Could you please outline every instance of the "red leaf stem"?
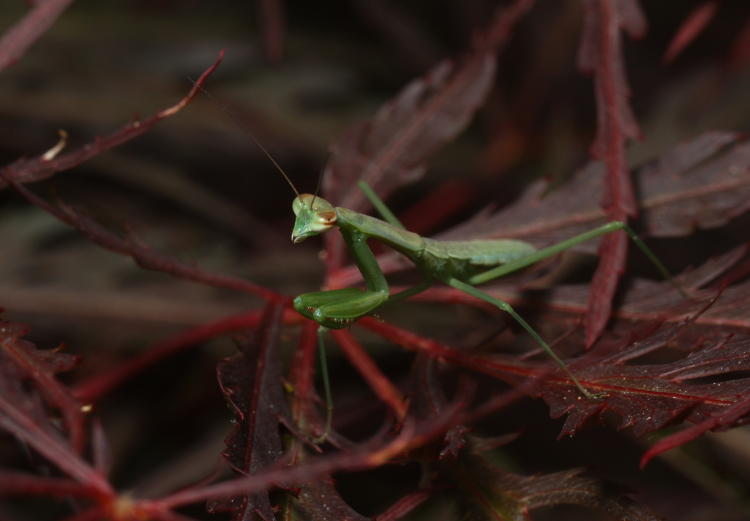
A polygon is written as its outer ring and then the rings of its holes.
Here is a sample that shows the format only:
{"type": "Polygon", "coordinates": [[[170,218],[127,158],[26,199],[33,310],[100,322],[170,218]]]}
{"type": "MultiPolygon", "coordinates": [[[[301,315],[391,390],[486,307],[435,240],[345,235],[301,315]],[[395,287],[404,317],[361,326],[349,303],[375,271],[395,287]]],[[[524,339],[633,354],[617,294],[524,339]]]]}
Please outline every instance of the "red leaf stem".
{"type": "Polygon", "coordinates": [[[370,356],[348,330],[330,330],[331,334],[345,355],[355,368],[364,378],[377,396],[393,410],[400,422],[406,416],[407,406],[401,394],[384,374],[379,369],[370,356]]]}
{"type": "Polygon", "coordinates": [[[378,515],[374,519],[374,521],[397,521],[419,506],[431,497],[432,491],[420,490],[406,495],[401,498],[392,505],[384,512],[378,515]]]}
{"type": "Polygon", "coordinates": [[[85,483],[81,483],[65,478],[41,476],[5,470],[0,470],[0,495],[38,495],[42,496],[46,495],[58,497],[84,497],[95,498],[100,496],[100,490],[85,483]]]}
{"type": "Polygon", "coordinates": [[[270,488],[281,482],[289,486],[298,483],[310,482],[335,472],[361,470],[380,466],[405,450],[414,447],[416,443],[425,443],[427,439],[418,437],[413,425],[407,423],[402,430],[399,436],[388,442],[375,444],[369,443],[361,444],[357,449],[328,456],[309,458],[303,462],[291,467],[281,466],[261,471],[256,474],[211,485],[184,490],[157,500],[141,502],[145,508],[155,511],[162,511],[201,501],[231,497],[242,494],[249,494],[270,488]]]}
{"type": "MultiPolygon", "coordinates": [[[[645,30],[645,19],[636,0],[587,0],[585,25],[578,62],[582,70],[594,72],[598,119],[597,132],[592,148],[592,155],[603,160],[606,166],[607,180],[602,205],[609,219],[623,221],[638,214],[634,192],[625,161],[625,143],[627,138],[638,138],[640,131],[628,103],[629,89],[626,81],[620,29],[627,29],[631,35],[640,36],[645,30]]],[[[600,263],[591,285],[588,313],[585,320],[586,332],[586,345],[591,346],[601,334],[611,314],[612,300],[624,268],[628,244],[624,232],[617,232],[604,237],[599,248],[600,263]]]]}
{"type": "Polygon", "coordinates": [[[668,63],[673,61],[705,28],[715,15],[719,3],[714,0],[709,0],[698,6],[690,13],[680,26],[669,45],[663,57],[663,62],[668,63]]]}
{"type": "MultiPolygon", "coordinates": [[[[445,360],[456,365],[470,369],[485,374],[517,383],[517,377],[534,377],[539,378],[548,374],[550,370],[523,364],[523,362],[505,363],[483,356],[471,356],[434,340],[426,338],[388,323],[379,321],[370,317],[366,317],[359,320],[357,324],[409,350],[424,353],[431,357],[445,360]]],[[[557,384],[567,384],[573,386],[572,382],[565,378],[549,378],[547,381],[557,384]]]]}
{"type": "Polygon", "coordinates": [[[73,392],[76,397],[85,403],[95,402],[121,385],[150,367],[184,350],[228,332],[254,328],[258,325],[261,314],[258,310],[232,316],[213,322],[192,328],[146,348],[142,354],[108,371],[99,372],[93,377],[76,385],[73,392]]]}

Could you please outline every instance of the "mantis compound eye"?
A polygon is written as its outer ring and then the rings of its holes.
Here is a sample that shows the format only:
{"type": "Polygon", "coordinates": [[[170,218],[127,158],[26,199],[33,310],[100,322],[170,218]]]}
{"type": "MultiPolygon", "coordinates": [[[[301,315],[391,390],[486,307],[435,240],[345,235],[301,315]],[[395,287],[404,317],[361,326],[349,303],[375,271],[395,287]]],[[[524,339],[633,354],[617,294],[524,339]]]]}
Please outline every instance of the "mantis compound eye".
{"type": "Polygon", "coordinates": [[[313,196],[310,194],[301,194],[293,200],[292,207],[293,212],[297,217],[301,211],[308,209],[309,211],[309,199],[313,196]]]}
{"type": "Polygon", "coordinates": [[[334,210],[328,210],[326,211],[315,212],[317,213],[319,224],[327,226],[332,226],[336,222],[337,216],[334,210]]]}
{"type": "Polygon", "coordinates": [[[333,205],[322,197],[306,193],[300,195],[294,199],[292,206],[293,212],[297,215],[304,211],[320,214],[322,213],[333,212],[335,215],[335,210],[333,205]]]}

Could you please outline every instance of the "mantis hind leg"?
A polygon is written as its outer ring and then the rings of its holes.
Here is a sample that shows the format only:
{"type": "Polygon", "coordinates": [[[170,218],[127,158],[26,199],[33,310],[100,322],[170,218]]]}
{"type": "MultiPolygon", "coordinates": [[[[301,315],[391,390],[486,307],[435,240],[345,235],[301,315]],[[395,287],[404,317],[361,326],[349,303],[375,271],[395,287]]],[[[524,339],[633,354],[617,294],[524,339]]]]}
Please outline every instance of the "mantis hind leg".
{"type": "Polygon", "coordinates": [[[669,271],[648,246],[638,236],[632,228],[622,221],[613,221],[599,227],[535,252],[524,257],[473,276],[469,280],[470,284],[481,284],[519,270],[584,242],[621,230],[625,231],[634,244],[642,251],[656,268],[664,279],[668,281],[685,297],[689,297],[686,291],[674,279],[669,271]]]}
{"type": "Polygon", "coordinates": [[[357,184],[360,189],[382,217],[387,222],[392,225],[403,229],[405,228],[398,219],[382,200],[375,193],[369,185],[364,180],[360,180],[357,184]]]}
{"type": "Polygon", "coordinates": [[[449,279],[444,281],[449,285],[464,292],[465,293],[489,303],[495,306],[508,314],[529,333],[540,346],[557,364],[566,374],[571,380],[580,392],[587,398],[596,399],[602,397],[599,394],[593,393],[586,389],[583,385],[562,360],[552,349],[540,335],[514,310],[510,304],[487,293],[471,285],[460,281],[456,279],[449,279]]]}

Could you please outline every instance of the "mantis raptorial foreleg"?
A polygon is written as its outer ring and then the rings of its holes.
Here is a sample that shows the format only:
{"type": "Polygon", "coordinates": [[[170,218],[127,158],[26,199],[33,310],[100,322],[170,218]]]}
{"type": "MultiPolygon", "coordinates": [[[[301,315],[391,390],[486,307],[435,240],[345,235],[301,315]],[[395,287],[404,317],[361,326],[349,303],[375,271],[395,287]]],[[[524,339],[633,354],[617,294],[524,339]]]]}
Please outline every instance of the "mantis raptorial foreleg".
{"type": "Polygon", "coordinates": [[[350,235],[345,237],[350,251],[366,282],[366,287],[364,291],[357,288],[348,288],[308,293],[295,297],[294,306],[304,315],[320,324],[318,331],[318,346],[326,406],[325,426],[322,433],[314,441],[321,444],[328,437],[332,422],[333,402],[328,374],[324,337],[328,327],[339,328],[379,307],[389,299],[389,291],[387,282],[372,252],[366,242],[367,236],[350,235]]]}
{"type": "Polygon", "coordinates": [[[301,295],[295,298],[294,303],[296,309],[309,318],[314,320],[323,326],[333,328],[341,328],[382,305],[388,300],[389,296],[388,284],[376,261],[375,257],[366,242],[367,236],[356,234],[346,237],[347,244],[356,264],[363,275],[366,285],[366,289],[349,288],[309,293],[301,295]]]}

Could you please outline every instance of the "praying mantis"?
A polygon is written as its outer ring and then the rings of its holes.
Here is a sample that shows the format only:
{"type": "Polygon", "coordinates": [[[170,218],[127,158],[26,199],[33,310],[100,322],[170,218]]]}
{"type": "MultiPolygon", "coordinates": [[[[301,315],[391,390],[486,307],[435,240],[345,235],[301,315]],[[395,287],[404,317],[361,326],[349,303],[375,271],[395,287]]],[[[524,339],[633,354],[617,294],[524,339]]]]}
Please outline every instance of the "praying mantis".
{"type": "Polygon", "coordinates": [[[602,396],[587,389],[535,329],[518,314],[510,304],[483,291],[475,286],[514,272],[557,254],[576,245],[622,229],[656,267],[664,278],[672,282],[672,276],[663,264],[625,222],[613,221],[540,250],[525,241],[508,239],[488,240],[444,241],[427,238],[406,230],[394,215],[367,184],[361,181],[357,184],[385,220],[382,220],[345,208],[335,206],[320,196],[306,193],[300,194],[283,171],[276,165],[296,194],[291,207],[296,217],[291,237],[294,244],[334,229],[338,228],[355,263],[364,278],[365,289],[347,288],[307,293],[297,296],[293,302],[294,308],[301,314],[319,324],[321,342],[324,329],[338,329],[347,327],[360,318],[373,312],[385,304],[405,299],[425,290],[437,282],[441,282],[496,307],[509,315],[525,330],[568,376],[583,396],[594,400],[602,396]],[[423,280],[420,284],[395,294],[390,294],[387,282],[367,242],[370,238],[378,240],[409,258],[421,273],[423,280]]]}

